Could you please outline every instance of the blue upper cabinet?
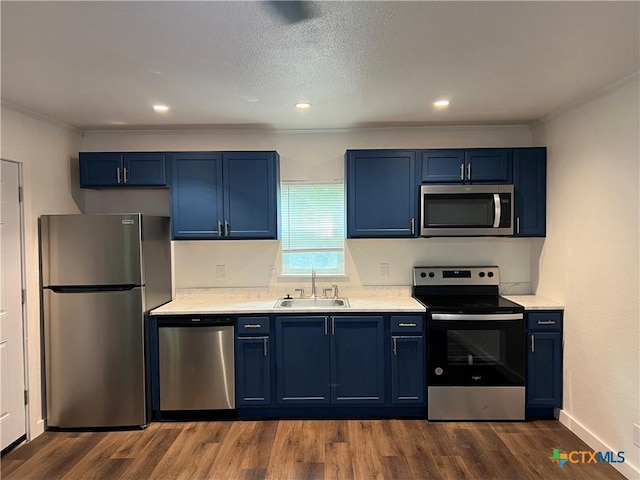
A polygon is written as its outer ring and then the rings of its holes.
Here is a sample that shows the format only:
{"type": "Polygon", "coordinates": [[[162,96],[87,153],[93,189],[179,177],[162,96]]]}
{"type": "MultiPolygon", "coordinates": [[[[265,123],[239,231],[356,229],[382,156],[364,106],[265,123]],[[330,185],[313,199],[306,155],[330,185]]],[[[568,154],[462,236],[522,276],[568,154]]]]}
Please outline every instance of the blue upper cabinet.
{"type": "Polygon", "coordinates": [[[421,161],[422,183],[463,183],[466,174],[465,165],[465,154],[464,150],[433,149],[421,152],[421,161]]]}
{"type": "Polygon", "coordinates": [[[223,154],[224,165],[223,169],[224,197],[224,219],[227,236],[231,238],[276,238],[277,226],[277,201],[279,181],[278,166],[275,152],[234,152],[223,154]]]}
{"type": "Polygon", "coordinates": [[[423,183],[485,183],[508,184],[512,182],[512,160],[513,150],[500,148],[494,149],[480,148],[476,149],[434,149],[421,151],[421,167],[422,175],[421,179],[423,183]]]}
{"type": "Polygon", "coordinates": [[[546,236],[546,148],[542,147],[535,148],[520,148],[514,149],[514,177],[513,181],[514,187],[514,219],[515,223],[514,236],[527,237],[546,236]]]}
{"type": "Polygon", "coordinates": [[[80,152],[79,156],[80,170],[80,187],[85,188],[109,188],[132,187],[163,187],[167,186],[165,153],[161,152],[80,152]]]}
{"type": "Polygon", "coordinates": [[[418,229],[416,223],[417,217],[416,208],[418,196],[418,185],[416,173],[416,152],[407,150],[349,150],[346,154],[347,220],[347,238],[416,237],[418,229]]]}
{"type": "Polygon", "coordinates": [[[172,155],[171,217],[173,239],[208,239],[220,237],[223,232],[223,223],[222,155],[218,153],[202,152],[185,152],[172,155]]]}
{"type": "Polygon", "coordinates": [[[277,152],[182,152],[172,154],[171,216],[174,239],[276,239],[278,234],[277,221],[277,206],[279,182],[278,163],[277,152]]]}

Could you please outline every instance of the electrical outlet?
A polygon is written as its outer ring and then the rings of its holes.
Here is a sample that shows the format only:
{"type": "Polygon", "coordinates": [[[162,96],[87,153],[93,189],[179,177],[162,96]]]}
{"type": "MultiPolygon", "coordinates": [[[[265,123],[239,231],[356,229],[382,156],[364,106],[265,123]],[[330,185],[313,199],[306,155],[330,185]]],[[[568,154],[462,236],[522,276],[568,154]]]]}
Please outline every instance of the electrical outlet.
{"type": "Polygon", "coordinates": [[[634,424],[634,429],[633,440],[635,446],[640,447],[640,425],[636,424],[634,424]]]}
{"type": "Polygon", "coordinates": [[[379,273],[380,277],[387,278],[389,277],[389,264],[387,263],[380,263],[379,266],[379,273]]]}
{"type": "Polygon", "coordinates": [[[226,266],[224,265],[217,265],[217,278],[225,278],[226,276],[226,266]]]}
{"type": "Polygon", "coordinates": [[[275,266],[273,265],[269,265],[269,277],[273,279],[274,278],[276,278],[276,273],[275,266]]]}

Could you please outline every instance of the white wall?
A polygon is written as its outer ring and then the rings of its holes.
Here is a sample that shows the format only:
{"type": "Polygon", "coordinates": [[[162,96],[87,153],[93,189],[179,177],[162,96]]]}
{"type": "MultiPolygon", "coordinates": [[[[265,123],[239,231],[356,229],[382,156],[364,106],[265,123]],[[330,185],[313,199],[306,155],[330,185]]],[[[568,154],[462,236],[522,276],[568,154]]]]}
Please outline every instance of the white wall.
{"type": "MultiPolygon", "coordinates": [[[[281,180],[342,180],[344,176],[344,154],[346,149],[367,148],[421,148],[531,146],[530,128],[523,126],[493,127],[455,127],[399,128],[325,131],[217,131],[195,132],[86,132],[82,149],[87,151],[198,150],[278,150],[280,158],[281,180]]],[[[385,240],[347,240],[347,278],[330,280],[344,286],[377,285],[412,285],[411,267],[421,264],[496,264],[500,266],[505,289],[515,293],[530,293],[530,239],[461,239],[454,241],[437,239],[385,240]],[[378,265],[381,261],[389,264],[389,278],[380,278],[378,265]]],[[[175,288],[218,287],[275,287],[292,282],[288,279],[270,277],[270,266],[280,267],[280,246],[278,241],[204,241],[190,242],[174,242],[175,288]],[[216,265],[225,265],[226,279],[215,278],[216,265]]],[[[137,209],[148,213],[169,214],[169,199],[166,191],[132,192],[126,197],[117,192],[89,191],[86,195],[87,211],[96,212],[137,209]]]]}
{"type": "Polygon", "coordinates": [[[547,235],[539,259],[539,278],[538,293],[560,299],[566,305],[564,337],[564,409],[560,419],[597,450],[625,451],[627,462],[620,467],[629,478],[640,478],[640,448],[633,445],[632,423],[640,424],[640,267],[639,263],[640,231],[639,165],[640,161],[639,81],[637,77],[593,100],[559,115],[534,129],[534,141],[548,146],[548,170],[547,235]]]}
{"type": "Polygon", "coordinates": [[[28,385],[30,395],[30,403],[28,409],[29,433],[32,438],[43,432],[44,426],[42,419],[41,390],[39,275],[37,220],[40,215],[48,213],[78,213],[82,207],[84,196],[78,185],[77,170],[77,156],[81,143],[81,133],[63,126],[27,115],[3,106],[1,110],[1,150],[0,154],[3,159],[11,160],[22,163],[24,194],[25,265],[27,338],[28,385]]]}

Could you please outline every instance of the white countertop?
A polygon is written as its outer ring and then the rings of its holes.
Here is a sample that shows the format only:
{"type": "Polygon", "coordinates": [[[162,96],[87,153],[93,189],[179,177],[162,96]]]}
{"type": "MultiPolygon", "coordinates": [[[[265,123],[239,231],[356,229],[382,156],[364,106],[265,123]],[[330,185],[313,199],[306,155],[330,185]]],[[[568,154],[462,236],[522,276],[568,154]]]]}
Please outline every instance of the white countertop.
{"type": "Polygon", "coordinates": [[[562,303],[543,297],[536,295],[503,295],[503,297],[522,306],[527,310],[564,310],[564,306],[562,303]]]}
{"type": "Polygon", "coordinates": [[[402,292],[398,295],[368,295],[361,292],[354,295],[344,295],[348,300],[351,307],[303,308],[291,308],[285,307],[275,308],[276,301],[283,297],[274,296],[265,298],[261,295],[256,298],[230,291],[225,293],[212,293],[190,294],[181,296],[170,302],[151,311],[151,315],[230,314],[251,314],[255,313],[274,314],[299,313],[313,314],[314,312],[333,313],[386,312],[413,313],[425,313],[425,307],[410,296],[410,292],[402,292]]]}

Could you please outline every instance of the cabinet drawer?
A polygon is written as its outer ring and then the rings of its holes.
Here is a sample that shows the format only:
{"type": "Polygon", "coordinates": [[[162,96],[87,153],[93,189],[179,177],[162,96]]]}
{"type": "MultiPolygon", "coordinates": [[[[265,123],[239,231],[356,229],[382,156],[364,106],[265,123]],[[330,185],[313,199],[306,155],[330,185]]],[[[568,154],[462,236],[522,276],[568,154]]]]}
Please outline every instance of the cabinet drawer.
{"type": "Polygon", "coordinates": [[[237,322],[237,335],[249,335],[268,334],[270,330],[269,325],[269,317],[238,317],[237,322]]]}
{"type": "Polygon", "coordinates": [[[392,316],[390,322],[390,329],[391,333],[423,333],[423,317],[415,315],[413,316],[392,316]]]}
{"type": "Polygon", "coordinates": [[[562,330],[563,314],[561,311],[540,311],[538,312],[527,312],[527,329],[544,330],[562,330]]]}

